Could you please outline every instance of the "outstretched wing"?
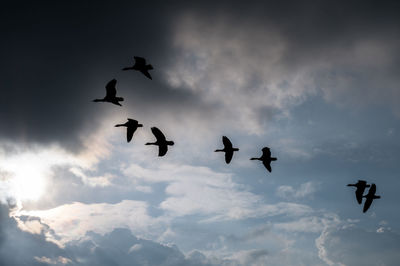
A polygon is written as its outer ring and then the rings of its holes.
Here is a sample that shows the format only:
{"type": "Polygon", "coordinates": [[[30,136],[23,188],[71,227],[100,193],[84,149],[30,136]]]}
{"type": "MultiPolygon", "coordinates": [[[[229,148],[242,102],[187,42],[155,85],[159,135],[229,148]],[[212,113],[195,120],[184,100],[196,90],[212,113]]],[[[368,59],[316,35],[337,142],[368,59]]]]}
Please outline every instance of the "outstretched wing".
{"type": "Polygon", "coordinates": [[[160,157],[165,155],[167,153],[168,149],[167,145],[159,145],[159,152],[158,156],[160,156],[160,157]]]}
{"type": "Polygon", "coordinates": [[[376,191],[376,186],[373,182],[368,192],[369,195],[375,195],[376,191]]]}
{"type": "Polygon", "coordinates": [[[358,187],[355,193],[357,201],[359,204],[362,204],[362,200],[364,191],[364,189],[358,189],[358,187]]]}
{"type": "Polygon", "coordinates": [[[230,140],[225,136],[223,136],[222,139],[225,149],[225,150],[232,149],[232,144],[230,140]]]}
{"type": "Polygon", "coordinates": [[[227,150],[229,151],[225,151],[225,160],[228,165],[232,159],[233,155],[233,150],[227,150]]]}
{"type": "Polygon", "coordinates": [[[146,76],[148,78],[152,80],[152,78],[150,74],[147,70],[140,70],[140,72],[146,76]]]}
{"type": "Polygon", "coordinates": [[[367,199],[364,205],[363,211],[364,213],[368,210],[372,203],[373,199],[372,197],[367,197],[367,199]]]}
{"type": "Polygon", "coordinates": [[[272,172],[272,167],[271,169],[270,161],[263,161],[263,164],[268,171],[271,172],[272,172]]]}
{"type": "Polygon", "coordinates": [[[156,137],[157,141],[162,142],[166,140],[166,139],[163,133],[156,127],[152,127],[151,130],[155,137],[156,137]]]}
{"type": "Polygon", "coordinates": [[[132,138],[135,131],[136,131],[137,127],[133,126],[128,126],[127,129],[127,141],[130,142],[132,138]]]}
{"type": "Polygon", "coordinates": [[[262,156],[268,158],[272,157],[271,156],[270,148],[266,147],[265,146],[262,150],[263,154],[262,156]]]}
{"type": "Polygon", "coordinates": [[[116,85],[117,81],[118,80],[114,79],[110,81],[109,81],[106,86],[106,96],[108,97],[112,97],[113,99],[116,95],[116,85]]]}
{"type": "Polygon", "coordinates": [[[136,56],[134,56],[136,66],[137,65],[144,65],[142,66],[146,65],[146,60],[144,58],[136,56]]]}

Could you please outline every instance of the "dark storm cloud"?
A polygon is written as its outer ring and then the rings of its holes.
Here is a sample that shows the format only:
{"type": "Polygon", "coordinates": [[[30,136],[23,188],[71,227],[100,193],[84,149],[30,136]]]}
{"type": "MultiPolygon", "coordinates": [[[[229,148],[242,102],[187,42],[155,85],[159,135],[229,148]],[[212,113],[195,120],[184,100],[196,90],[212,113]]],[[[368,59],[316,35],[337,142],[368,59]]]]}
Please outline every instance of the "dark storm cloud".
{"type": "MultiPolygon", "coordinates": [[[[140,81],[142,77],[134,73],[122,73],[121,68],[132,63],[134,54],[150,58],[150,62],[156,66],[160,65],[165,52],[163,47],[168,33],[166,21],[168,21],[168,12],[163,12],[165,5],[159,2],[158,8],[135,3],[124,5],[110,5],[83,3],[67,3],[39,2],[41,3],[7,4],[1,11],[2,38],[1,47],[2,96],[0,100],[0,118],[2,122],[1,137],[18,141],[57,142],[75,143],[79,134],[88,133],[90,129],[95,129],[102,114],[115,107],[107,104],[96,104],[89,101],[95,98],[104,96],[106,83],[113,78],[118,78],[117,89],[126,99],[125,105],[129,103],[128,91],[136,87],[138,96],[146,100],[155,92],[162,91],[156,81],[152,83],[140,81]],[[123,81],[123,77],[135,76],[138,82],[131,86],[123,81]]],[[[185,96],[174,95],[184,100],[185,96]]]]}
{"type": "MultiPolygon", "coordinates": [[[[222,1],[217,3],[205,1],[188,3],[175,1],[146,4],[139,2],[119,4],[56,2],[43,2],[31,3],[6,3],[0,12],[2,39],[0,53],[2,59],[0,63],[1,75],[0,120],[2,124],[0,138],[6,140],[47,143],[59,142],[71,148],[79,148],[79,137],[90,133],[108,111],[118,112],[117,106],[89,102],[94,98],[103,97],[105,84],[115,77],[118,81],[117,88],[121,96],[125,98],[124,107],[139,114],[150,114],[165,111],[169,113],[208,113],[218,109],[217,105],[202,102],[197,93],[189,90],[172,89],[165,83],[163,73],[183,54],[172,46],[171,38],[177,18],[186,14],[193,14],[212,27],[213,22],[225,19],[233,28],[238,25],[252,29],[253,25],[266,26],[266,36],[271,30],[278,33],[284,40],[285,52],[279,63],[288,69],[332,61],[335,67],[321,70],[322,79],[316,77],[316,86],[324,87],[333,86],[325,80],[337,81],[334,74],[354,76],[364,63],[361,59],[353,64],[342,60],[335,61],[335,57],[346,58],[346,50],[350,50],[363,41],[379,40],[371,46],[387,48],[387,56],[391,58],[376,75],[374,89],[380,86],[389,87],[389,99],[397,95],[392,88],[397,79],[400,59],[398,52],[391,44],[399,38],[399,4],[395,2],[357,1],[342,3],[334,2],[302,1],[266,2],[222,1]],[[145,56],[156,69],[152,72],[154,80],[150,81],[138,73],[127,73],[119,70],[131,64],[134,55],[145,56]],[[346,67],[341,70],[335,69],[342,64],[346,67]]],[[[368,78],[375,68],[368,67],[361,75],[368,78]]],[[[344,87],[366,85],[357,81],[347,83],[344,87]]],[[[356,90],[355,95],[362,96],[362,90],[356,90]]],[[[248,42],[258,41],[256,36],[248,42]]]]}

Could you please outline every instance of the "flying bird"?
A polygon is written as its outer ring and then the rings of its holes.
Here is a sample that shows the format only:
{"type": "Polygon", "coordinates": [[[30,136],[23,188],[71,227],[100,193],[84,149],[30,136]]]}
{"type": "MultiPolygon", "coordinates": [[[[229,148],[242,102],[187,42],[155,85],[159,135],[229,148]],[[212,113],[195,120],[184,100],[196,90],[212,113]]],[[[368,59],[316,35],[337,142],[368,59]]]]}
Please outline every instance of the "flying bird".
{"type": "Polygon", "coordinates": [[[96,99],[92,101],[95,102],[108,102],[112,103],[116,105],[123,106],[118,102],[125,100],[121,97],[116,97],[116,85],[117,81],[118,80],[114,79],[110,81],[109,81],[106,86],[106,96],[102,99],[96,99]]]}
{"type": "Polygon", "coordinates": [[[131,140],[135,131],[136,131],[138,127],[143,127],[143,125],[138,123],[138,121],[133,119],[128,118],[128,120],[127,122],[123,124],[119,124],[115,125],[115,127],[119,127],[123,126],[127,127],[127,142],[129,143],[131,140]]]}
{"type": "Polygon", "coordinates": [[[375,196],[376,190],[376,185],[373,183],[370,188],[367,195],[362,196],[366,198],[366,199],[363,210],[363,214],[364,213],[368,210],[371,205],[373,200],[375,199],[379,199],[381,197],[376,195],[375,196]]]}
{"type": "Polygon", "coordinates": [[[224,149],[218,149],[214,151],[217,152],[225,152],[225,160],[227,164],[229,164],[233,156],[234,151],[239,151],[239,149],[237,148],[233,148],[231,141],[225,136],[223,136],[222,139],[224,147],[224,149]]]}
{"type": "Polygon", "coordinates": [[[144,145],[157,145],[159,148],[159,152],[158,156],[163,156],[167,153],[168,149],[168,145],[169,146],[175,145],[173,141],[167,141],[163,133],[156,127],[152,127],[151,130],[153,134],[156,138],[156,142],[151,143],[147,143],[144,145]]]}
{"type": "Polygon", "coordinates": [[[271,156],[270,148],[266,147],[265,146],[262,150],[263,153],[261,157],[259,158],[252,158],[249,160],[258,160],[262,161],[262,162],[266,169],[270,172],[272,171],[271,164],[272,161],[276,161],[278,159],[276,158],[271,156]]]}
{"type": "Polygon", "coordinates": [[[150,64],[146,64],[146,59],[141,57],[135,56],[134,55],[135,63],[132,67],[126,67],[121,70],[135,70],[139,71],[143,74],[148,78],[152,80],[152,78],[149,72],[148,71],[153,69],[153,66],[150,64]]]}
{"type": "Polygon", "coordinates": [[[346,186],[355,186],[357,188],[355,192],[356,198],[358,203],[361,204],[362,204],[362,200],[364,192],[366,188],[366,187],[370,187],[370,186],[366,181],[362,180],[357,180],[359,181],[355,184],[349,184],[346,186]]]}

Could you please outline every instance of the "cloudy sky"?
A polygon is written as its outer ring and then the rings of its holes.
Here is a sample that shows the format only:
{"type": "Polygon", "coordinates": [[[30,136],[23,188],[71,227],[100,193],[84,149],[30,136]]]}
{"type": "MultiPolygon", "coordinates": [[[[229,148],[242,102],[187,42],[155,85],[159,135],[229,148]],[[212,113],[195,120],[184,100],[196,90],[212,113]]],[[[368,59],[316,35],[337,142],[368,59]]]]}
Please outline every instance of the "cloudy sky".
{"type": "Polygon", "coordinates": [[[233,1],[134,1],[101,3],[97,1],[65,1],[9,2],[0,9],[1,48],[0,147],[0,265],[227,265],[398,265],[400,261],[400,215],[398,202],[400,143],[400,3],[385,1],[233,1]],[[353,188],[345,186],[359,179],[376,184],[381,199],[375,201],[366,214],[356,202],[353,188]],[[164,157],[157,157],[157,147],[143,145],[154,139],[150,129],[153,125],[159,127],[175,144],[164,157]],[[118,94],[126,99],[121,106],[90,101],[104,96],[106,82],[116,78],[118,94]],[[120,71],[133,63],[133,56],[144,56],[153,67],[151,81],[138,72],[120,71]],[[222,154],[213,151],[222,147],[222,135],[227,135],[240,150],[229,165],[225,164],[222,154]],[[145,126],[137,130],[131,143],[126,143],[126,131],[113,125],[125,122],[128,117],[137,120],[145,126]],[[272,163],[273,172],[269,174],[259,161],[250,161],[249,157],[258,157],[266,145],[278,160],[272,163]]]}

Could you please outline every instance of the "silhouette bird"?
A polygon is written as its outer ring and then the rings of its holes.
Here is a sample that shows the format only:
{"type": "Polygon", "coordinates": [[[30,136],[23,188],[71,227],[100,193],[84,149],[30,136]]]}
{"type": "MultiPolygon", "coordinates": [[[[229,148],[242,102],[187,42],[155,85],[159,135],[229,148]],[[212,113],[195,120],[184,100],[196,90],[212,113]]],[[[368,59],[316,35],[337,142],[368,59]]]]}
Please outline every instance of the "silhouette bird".
{"type": "Polygon", "coordinates": [[[357,180],[359,181],[355,184],[349,184],[346,186],[355,186],[357,188],[355,192],[356,198],[359,204],[362,204],[362,200],[364,192],[366,187],[370,187],[370,186],[366,181],[362,180],[357,180]]]}
{"type": "Polygon", "coordinates": [[[121,70],[135,70],[139,71],[145,75],[147,77],[152,80],[152,78],[149,72],[148,71],[153,69],[153,66],[150,64],[146,64],[146,59],[145,59],[141,57],[134,56],[135,62],[135,64],[131,67],[126,67],[121,70]]]}
{"type": "Polygon", "coordinates": [[[127,122],[123,124],[119,124],[115,125],[115,127],[119,127],[123,126],[127,127],[127,142],[129,143],[131,140],[135,131],[136,131],[138,127],[143,127],[143,125],[138,123],[138,121],[133,119],[128,118],[128,120],[127,122]]]}
{"type": "Polygon", "coordinates": [[[265,146],[262,150],[263,153],[261,157],[259,158],[252,158],[249,160],[258,160],[262,161],[262,162],[266,169],[270,172],[272,171],[271,165],[270,165],[272,161],[276,161],[278,159],[276,158],[271,156],[270,148],[266,147],[265,146]]]}
{"type": "Polygon", "coordinates": [[[167,153],[168,149],[168,145],[169,146],[175,145],[173,141],[167,141],[163,133],[156,127],[152,127],[151,130],[153,134],[156,138],[156,142],[151,143],[147,143],[144,145],[155,145],[159,146],[159,152],[158,156],[163,156],[167,153]]]}
{"type": "Polygon", "coordinates": [[[118,80],[114,79],[110,81],[109,81],[106,86],[106,96],[102,99],[96,99],[92,101],[95,102],[108,102],[112,103],[116,105],[123,106],[118,102],[125,100],[121,97],[116,97],[116,85],[117,81],[118,80]]]}
{"type": "Polygon", "coordinates": [[[362,196],[366,198],[366,199],[363,210],[363,214],[364,213],[368,210],[371,205],[373,200],[375,199],[379,199],[381,197],[376,195],[375,196],[376,189],[376,185],[373,183],[370,188],[367,195],[362,196]]]}
{"type": "Polygon", "coordinates": [[[239,151],[239,149],[237,148],[233,148],[231,141],[225,136],[223,136],[222,139],[224,147],[224,149],[218,149],[214,151],[217,152],[225,152],[225,160],[227,164],[229,164],[233,156],[234,151],[239,151]]]}

